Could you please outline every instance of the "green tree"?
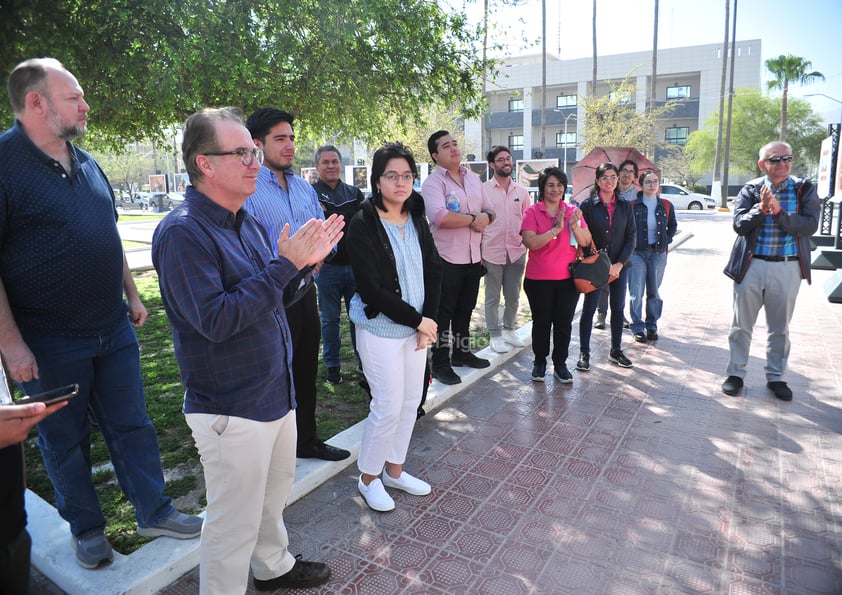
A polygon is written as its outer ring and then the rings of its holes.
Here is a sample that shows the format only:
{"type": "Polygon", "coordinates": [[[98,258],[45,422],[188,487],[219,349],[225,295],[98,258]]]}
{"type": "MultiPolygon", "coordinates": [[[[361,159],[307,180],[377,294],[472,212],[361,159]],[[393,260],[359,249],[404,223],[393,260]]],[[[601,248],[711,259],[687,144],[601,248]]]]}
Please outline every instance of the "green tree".
{"type": "MultiPolygon", "coordinates": [[[[760,174],[757,165],[759,149],[770,141],[777,139],[781,100],[760,95],[755,89],[739,89],[734,98],[731,128],[731,145],[729,158],[731,172],[737,174],[760,174]]],[[[818,159],[821,142],[826,135],[819,116],[813,112],[808,102],[800,99],[792,99],[789,106],[789,137],[786,142],[792,145],[795,158],[793,172],[797,175],[807,175],[811,173],[818,159]]],[[[690,134],[685,150],[693,159],[692,169],[698,173],[708,172],[714,159],[718,113],[713,113],[708,117],[703,128],[690,134]]]]}
{"type": "MultiPolygon", "coordinates": [[[[338,135],[364,137],[379,136],[390,118],[416,119],[423,106],[438,103],[455,107],[464,117],[478,117],[483,105],[479,82],[491,63],[475,57],[482,29],[470,27],[464,13],[443,11],[438,4],[424,0],[305,0],[293,3],[283,0],[186,0],[176,3],[163,0],[59,0],[5,3],[0,24],[0,66],[6,74],[23,58],[47,55],[55,56],[77,75],[92,106],[91,125],[99,134],[91,134],[88,143],[106,142],[121,147],[126,141],[153,138],[163,142],[169,125],[180,123],[198,108],[209,105],[238,105],[247,112],[271,104],[296,113],[300,135],[328,130],[338,135]]],[[[0,107],[0,122],[5,126],[12,121],[9,106],[0,107]]]]}
{"type": "Polygon", "coordinates": [[[585,140],[582,148],[586,154],[596,146],[629,146],[643,149],[660,146],[655,140],[654,132],[662,122],[663,117],[672,111],[673,107],[670,103],[660,107],[651,106],[648,112],[638,112],[634,102],[635,87],[630,81],[630,74],[621,83],[611,86],[611,93],[599,97],[589,96],[582,99],[585,112],[585,121],[582,129],[585,140]]]}
{"type": "Polygon", "coordinates": [[[790,82],[802,85],[824,80],[824,75],[817,71],[810,71],[812,64],[803,58],[789,54],[766,60],[765,65],[775,78],[767,83],[769,90],[782,90],[782,97],[780,111],[780,134],[779,139],[783,141],[787,140],[788,124],[788,91],[790,82]]]}
{"type": "Polygon", "coordinates": [[[694,186],[702,175],[692,169],[692,156],[687,153],[682,146],[670,145],[665,149],[665,155],[657,161],[657,165],[660,170],[663,177],[676,183],[686,186],[694,186]]]}

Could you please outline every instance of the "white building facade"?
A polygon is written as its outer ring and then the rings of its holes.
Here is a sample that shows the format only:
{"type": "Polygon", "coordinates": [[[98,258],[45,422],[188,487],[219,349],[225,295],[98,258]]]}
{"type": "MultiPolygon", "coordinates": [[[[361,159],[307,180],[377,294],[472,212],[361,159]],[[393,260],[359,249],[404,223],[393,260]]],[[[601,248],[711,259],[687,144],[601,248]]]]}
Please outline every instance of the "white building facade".
{"type": "MultiPolygon", "coordinates": [[[[581,98],[588,95],[593,73],[592,58],[565,60],[546,55],[546,92],[542,84],[542,56],[538,54],[505,60],[496,79],[488,83],[486,91],[489,107],[485,120],[485,139],[479,119],[465,121],[466,144],[482,159],[490,146],[499,144],[509,146],[515,159],[558,158],[560,165],[566,161],[569,170],[583,155],[581,134],[585,116],[581,98]]],[[[707,118],[719,109],[723,53],[722,43],[658,50],[655,88],[657,106],[676,99],[679,103],[656,133],[656,140],[683,147],[690,133],[701,128],[707,118]]],[[[598,57],[597,96],[605,96],[628,76],[635,87],[635,96],[630,98],[638,111],[644,111],[650,99],[652,80],[652,51],[598,57]]],[[[755,88],[760,92],[762,68],[760,39],[735,42],[734,89],[755,88]]]]}

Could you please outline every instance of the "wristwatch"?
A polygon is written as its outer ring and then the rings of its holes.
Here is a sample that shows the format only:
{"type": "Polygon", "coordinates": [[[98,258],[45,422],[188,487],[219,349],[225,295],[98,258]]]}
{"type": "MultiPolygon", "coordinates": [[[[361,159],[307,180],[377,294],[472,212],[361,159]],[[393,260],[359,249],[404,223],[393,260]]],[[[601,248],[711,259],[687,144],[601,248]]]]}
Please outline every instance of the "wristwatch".
{"type": "Polygon", "coordinates": [[[477,217],[477,215],[476,214],[468,213],[472,218],[472,220],[471,224],[472,224],[476,221],[477,217]]]}
{"type": "Polygon", "coordinates": [[[493,223],[494,217],[495,219],[493,212],[489,211],[483,211],[489,218],[489,224],[493,223]]]}

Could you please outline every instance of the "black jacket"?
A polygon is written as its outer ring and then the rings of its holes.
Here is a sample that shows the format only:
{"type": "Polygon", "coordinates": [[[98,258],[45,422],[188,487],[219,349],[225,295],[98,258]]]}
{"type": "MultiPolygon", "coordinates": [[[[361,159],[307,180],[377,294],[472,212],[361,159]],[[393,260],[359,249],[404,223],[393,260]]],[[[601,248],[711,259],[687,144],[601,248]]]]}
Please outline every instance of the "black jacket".
{"type": "Polygon", "coordinates": [[[631,265],[631,257],[636,241],[636,228],[631,203],[617,196],[613,217],[609,227],[609,220],[608,209],[596,193],[582,202],[580,208],[597,249],[606,249],[611,263],[621,262],[625,268],[631,265]]]}
{"type": "Polygon", "coordinates": [[[365,312],[367,317],[371,319],[382,313],[395,322],[416,329],[424,316],[436,320],[441,290],[441,262],[425,217],[423,198],[414,192],[407,202],[411,221],[414,225],[421,245],[424,273],[425,300],[421,313],[402,299],[395,258],[390,242],[371,199],[364,200],[360,210],[352,219],[347,232],[347,244],[349,260],[355,277],[357,293],[366,305],[365,312]]]}
{"type": "MultiPolygon", "coordinates": [[[[735,200],[734,207],[733,229],[738,235],[733,246],[724,274],[738,283],[742,281],[751,261],[761,225],[767,215],[760,211],[760,193],[761,180],[750,182],[743,187],[735,200]]],[[[795,236],[802,278],[811,283],[810,238],[817,230],[821,205],[815,186],[808,180],[796,179],[796,211],[793,215],[782,211],[774,217],[775,221],[782,230],[791,235],[795,236]]]]}

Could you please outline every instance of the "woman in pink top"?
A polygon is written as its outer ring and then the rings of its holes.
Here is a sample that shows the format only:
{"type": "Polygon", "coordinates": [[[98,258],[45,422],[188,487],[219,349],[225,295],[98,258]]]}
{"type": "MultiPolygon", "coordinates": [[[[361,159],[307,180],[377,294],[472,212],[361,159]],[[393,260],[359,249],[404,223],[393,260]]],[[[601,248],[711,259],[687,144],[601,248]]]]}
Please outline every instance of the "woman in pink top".
{"type": "Polygon", "coordinates": [[[535,358],[531,376],[533,381],[543,382],[546,371],[546,359],[549,354],[550,332],[552,326],[553,342],[552,359],[556,381],[566,384],[572,383],[572,376],[566,365],[573,319],[578,297],[568,266],[576,259],[576,245],[590,246],[591,235],[579,209],[563,201],[568,182],[566,175],[556,166],[541,171],[538,181],[538,202],[524,212],[521,233],[524,245],[528,250],[528,259],[525,272],[524,287],[532,313],[532,347],[535,358]]]}

